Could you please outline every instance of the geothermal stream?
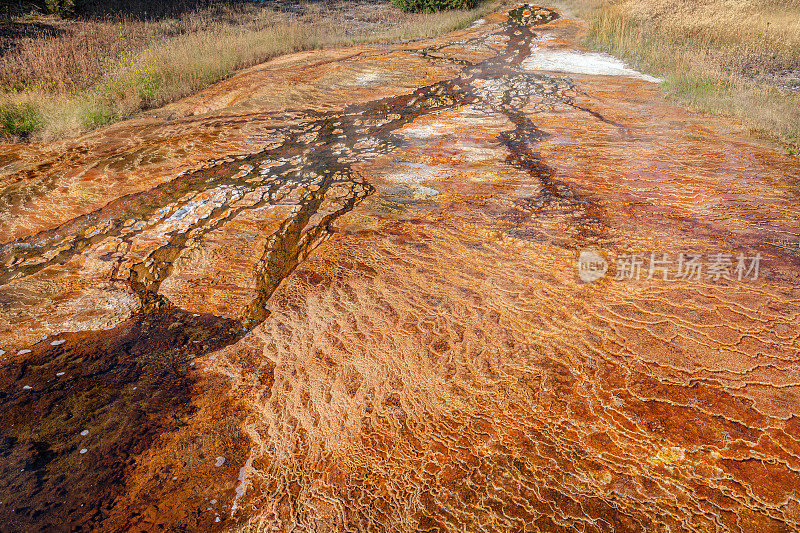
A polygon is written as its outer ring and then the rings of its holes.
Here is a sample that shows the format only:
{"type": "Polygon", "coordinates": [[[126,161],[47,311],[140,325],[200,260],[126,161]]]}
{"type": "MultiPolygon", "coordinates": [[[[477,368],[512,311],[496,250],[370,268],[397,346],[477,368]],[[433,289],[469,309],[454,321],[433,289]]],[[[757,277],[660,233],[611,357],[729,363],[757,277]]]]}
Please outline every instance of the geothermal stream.
{"type": "Polygon", "coordinates": [[[179,103],[55,146],[7,146],[0,171],[0,414],[0,531],[689,531],[774,532],[800,529],[800,244],[799,167],[770,145],[751,140],[734,121],[694,114],[664,101],[654,80],[611,58],[579,48],[583,25],[550,9],[526,6],[488,16],[471,27],[435,40],[298,53],[268,62],[179,103]]]}

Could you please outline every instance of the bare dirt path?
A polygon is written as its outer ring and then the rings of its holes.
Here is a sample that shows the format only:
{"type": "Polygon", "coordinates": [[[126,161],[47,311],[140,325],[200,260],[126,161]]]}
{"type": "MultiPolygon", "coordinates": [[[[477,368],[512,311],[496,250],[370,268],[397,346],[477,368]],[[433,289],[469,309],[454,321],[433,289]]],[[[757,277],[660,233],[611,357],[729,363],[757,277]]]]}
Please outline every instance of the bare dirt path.
{"type": "Polygon", "coordinates": [[[747,139],[733,122],[690,114],[663,101],[653,80],[579,47],[582,25],[547,9],[524,6],[440,39],[387,46],[363,46],[284,56],[159,111],[56,146],[7,147],[0,183],[0,480],[2,530],[204,531],[227,528],[309,531],[792,531],[800,527],[800,426],[798,165],[775,149],[747,139]]]}

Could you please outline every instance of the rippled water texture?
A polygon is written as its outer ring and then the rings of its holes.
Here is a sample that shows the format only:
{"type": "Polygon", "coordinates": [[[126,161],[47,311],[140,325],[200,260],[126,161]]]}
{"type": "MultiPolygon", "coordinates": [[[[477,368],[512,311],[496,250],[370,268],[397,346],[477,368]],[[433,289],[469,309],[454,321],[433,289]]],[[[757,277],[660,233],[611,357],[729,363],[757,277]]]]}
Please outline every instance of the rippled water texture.
{"type": "Polygon", "coordinates": [[[728,120],[695,115],[666,102],[651,79],[579,46],[583,25],[545,9],[523,7],[437,40],[307,52],[279,58],[168,107],[57,145],[4,147],[0,187],[0,530],[205,531],[244,527],[269,531],[685,531],[780,532],[800,529],[800,291],[798,165],[728,120]],[[616,280],[615,256],[661,254],[762,254],[758,279],[676,279],[660,275],[616,280]],[[606,276],[590,284],[578,279],[577,259],[589,249],[612,262],[606,276]]]}

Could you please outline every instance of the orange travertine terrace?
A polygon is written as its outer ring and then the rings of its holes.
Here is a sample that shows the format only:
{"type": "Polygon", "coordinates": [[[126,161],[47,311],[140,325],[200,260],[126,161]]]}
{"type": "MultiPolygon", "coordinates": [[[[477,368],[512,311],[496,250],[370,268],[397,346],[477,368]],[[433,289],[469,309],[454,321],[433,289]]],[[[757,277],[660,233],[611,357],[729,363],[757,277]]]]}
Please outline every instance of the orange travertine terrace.
{"type": "Polygon", "coordinates": [[[278,58],[176,104],[56,145],[3,145],[0,184],[0,371],[0,529],[20,531],[376,531],[786,532],[800,529],[800,235],[800,170],[796,162],[724,119],[693,114],[664,101],[655,82],[630,71],[595,72],[583,65],[582,24],[545,9],[524,7],[435,40],[306,52],[278,58]],[[609,270],[591,283],[582,281],[579,258],[609,270]],[[694,253],[703,255],[701,276],[677,276],[679,270],[694,253]]]}

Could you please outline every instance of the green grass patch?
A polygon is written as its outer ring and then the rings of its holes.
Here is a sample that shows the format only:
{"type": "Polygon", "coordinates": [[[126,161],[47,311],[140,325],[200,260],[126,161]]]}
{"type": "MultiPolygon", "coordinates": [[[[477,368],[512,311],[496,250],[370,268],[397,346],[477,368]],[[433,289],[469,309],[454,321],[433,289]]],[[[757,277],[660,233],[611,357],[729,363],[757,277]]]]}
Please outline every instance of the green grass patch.
{"type": "Polygon", "coordinates": [[[392,3],[404,12],[425,13],[430,13],[442,11],[455,10],[459,9],[463,10],[475,8],[479,4],[478,0],[392,0],[392,3]]]}
{"type": "MultiPolygon", "coordinates": [[[[728,80],[715,78],[687,70],[667,73],[662,86],[666,91],[697,106],[701,102],[716,102],[729,99],[733,93],[733,84],[728,80]]],[[[715,106],[708,110],[713,111],[715,106]]]]}
{"type": "Polygon", "coordinates": [[[110,109],[98,106],[94,106],[83,110],[81,114],[81,123],[84,128],[90,129],[109,124],[117,120],[118,116],[110,109]]]}
{"type": "Polygon", "coordinates": [[[0,131],[4,134],[19,137],[27,137],[42,127],[43,123],[42,117],[40,113],[32,103],[11,103],[0,106],[0,131]]]}

